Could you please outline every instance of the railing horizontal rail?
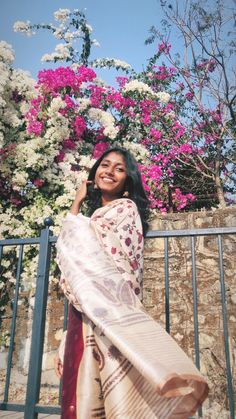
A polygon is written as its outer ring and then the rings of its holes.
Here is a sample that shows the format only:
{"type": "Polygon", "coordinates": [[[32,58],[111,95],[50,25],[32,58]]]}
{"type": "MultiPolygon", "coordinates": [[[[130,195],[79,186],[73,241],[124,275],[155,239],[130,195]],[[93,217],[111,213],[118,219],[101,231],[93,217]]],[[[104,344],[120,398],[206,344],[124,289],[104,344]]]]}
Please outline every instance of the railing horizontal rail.
{"type": "Polygon", "coordinates": [[[155,238],[174,237],[181,237],[200,236],[204,236],[224,234],[232,234],[236,233],[236,227],[226,227],[224,228],[216,228],[194,229],[172,230],[153,230],[148,232],[146,237],[149,238],[155,238]]]}
{"type": "Polygon", "coordinates": [[[8,239],[0,240],[0,245],[3,246],[12,246],[23,245],[27,245],[40,244],[40,238],[36,237],[34,238],[26,238],[22,239],[18,238],[14,239],[8,239]]]}
{"type": "Polygon", "coordinates": [[[6,411],[23,412],[24,412],[25,408],[25,405],[23,404],[11,403],[7,402],[3,402],[1,403],[0,404],[0,410],[6,411]]]}
{"type": "MultiPolygon", "coordinates": [[[[236,233],[236,227],[227,227],[223,228],[216,228],[194,229],[172,230],[153,230],[148,232],[146,238],[156,238],[173,237],[196,236],[209,235],[228,234],[232,234],[236,233]]],[[[0,240],[0,246],[10,246],[24,244],[40,244],[40,238],[28,238],[22,239],[19,238],[15,239],[8,239],[0,240]]],[[[57,239],[57,236],[52,236],[48,239],[50,243],[56,243],[57,239]]]]}

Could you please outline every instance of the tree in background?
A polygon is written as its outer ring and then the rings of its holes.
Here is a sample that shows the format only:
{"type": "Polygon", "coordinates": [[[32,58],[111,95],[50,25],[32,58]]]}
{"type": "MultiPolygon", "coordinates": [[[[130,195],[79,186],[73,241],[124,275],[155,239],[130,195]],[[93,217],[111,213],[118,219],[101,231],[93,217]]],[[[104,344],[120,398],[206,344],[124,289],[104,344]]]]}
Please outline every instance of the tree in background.
{"type": "Polygon", "coordinates": [[[224,208],[227,192],[235,195],[235,182],[236,178],[235,167],[236,156],[235,133],[236,111],[235,66],[235,6],[235,1],[227,2],[220,0],[213,1],[191,0],[183,2],[175,1],[164,1],[159,1],[166,19],[162,20],[162,30],[153,26],[150,31],[150,37],[146,40],[146,44],[153,43],[157,38],[160,43],[158,48],[165,54],[166,62],[174,66],[182,80],[182,87],[187,87],[188,91],[185,95],[191,103],[191,110],[184,115],[189,117],[192,128],[192,141],[201,148],[201,153],[188,160],[176,174],[175,181],[181,184],[185,182],[187,188],[198,195],[204,195],[216,191],[218,201],[224,208]],[[182,38],[184,49],[183,54],[178,53],[173,55],[169,41],[172,33],[182,38]]]}

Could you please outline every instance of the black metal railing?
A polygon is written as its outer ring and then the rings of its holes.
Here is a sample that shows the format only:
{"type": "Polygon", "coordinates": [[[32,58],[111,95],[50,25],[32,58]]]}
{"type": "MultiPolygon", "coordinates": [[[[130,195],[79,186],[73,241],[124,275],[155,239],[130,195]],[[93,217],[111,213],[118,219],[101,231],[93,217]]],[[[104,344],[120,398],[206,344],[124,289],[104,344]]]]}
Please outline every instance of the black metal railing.
{"type": "MultiPolygon", "coordinates": [[[[24,412],[24,419],[33,419],[38,417],[38,413],[56,414],[60,415],[60,406],[44,406],[39,404],[42,362],[45,328],[47,301],[48,291],[49,273],[51,258],[51,248],[57,242],[57,237],[53,236],[49,228],[52,223],[51,219],[45,219],[45,228],[41,230],[41,235],[37,238],[15,239],[0,240],[0,265],[3,254],[3,248],[11,246],[19,246],[19,250],[16,273],[16,281],[11,324],[11,329],[6,374],[4,395],[3,400],[0,404],[0,410],[24,412]],[[38,267],[37,271],[34,312],[33,317],[31,345],[25,404],[22,404],[9,402],[9,390],[16,324],[17,312],[24,247],[26,245],[39,245],[39,250],[38,267]]],[[[231,234],[236,234],[236,227],[229,227],[227,228],[217,228],[186,230],[164,231],[150,231],[147,236],[148,240],[156,238],[160,238],[164,240],[164,260],[165,304],[166,331],[170,334],[170,313],[169,290],[169,239],[176,237],[189,237],[189,248],[191,249],[192,271],[193,310],[194,318],[194,340],[195,360],[196,366],[200,369],[199,331],[198,318],[198,296],[196,268],[196,258],[195,243],[196,237],[203,236],[218,236],[218,247],[219,265],[221,292],[221,299],[224,339],[225,365],[225,371],[227,383],[227,394],[230,413],[230,419],[234,419],[234,394],[230,360],[229,340],[226,296],[224,274],[224,265],[222,245],[222,237],[231,234]]],[[[66,312],[67,308],[65,304],[65,323],[67,317],[66,312]]],[[[201,409],[198,416],[202,416],[201,409]]]]}

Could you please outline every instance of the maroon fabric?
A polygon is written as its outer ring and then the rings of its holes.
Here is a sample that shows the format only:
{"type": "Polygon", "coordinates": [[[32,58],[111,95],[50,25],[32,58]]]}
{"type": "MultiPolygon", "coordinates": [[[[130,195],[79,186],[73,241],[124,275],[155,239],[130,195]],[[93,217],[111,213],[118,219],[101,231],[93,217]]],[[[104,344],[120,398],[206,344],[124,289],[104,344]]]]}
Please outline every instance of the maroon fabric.
{"type": "Polygon", "coordinates": [[[64,419],[76,419],[76,387],[78,371],[83,352],[84,344],[83,346],[82,323],[82,316],[80,312],[75,309],[72,305],[69,305],[69,313],[67,333],[65,346],[65,350],[63,366],[62,389],[62,394],[61,407],[62,411],[61,418],[64,419]]]}

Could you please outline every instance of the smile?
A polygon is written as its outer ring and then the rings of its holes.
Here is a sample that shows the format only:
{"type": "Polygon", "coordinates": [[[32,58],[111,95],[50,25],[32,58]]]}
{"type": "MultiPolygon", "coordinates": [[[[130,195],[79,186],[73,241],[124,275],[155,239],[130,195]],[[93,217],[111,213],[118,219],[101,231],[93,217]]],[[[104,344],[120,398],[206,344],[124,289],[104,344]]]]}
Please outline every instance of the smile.
{"type": "Polygon", "coordinates": [[[109,183],[113,183],[115,181],[113,179],[105,177],[104,178],[103,176],[102,181],[109,183]]]}

